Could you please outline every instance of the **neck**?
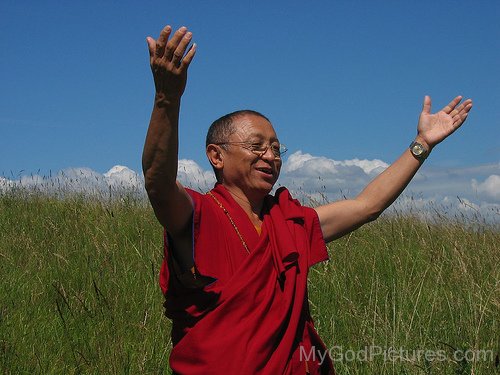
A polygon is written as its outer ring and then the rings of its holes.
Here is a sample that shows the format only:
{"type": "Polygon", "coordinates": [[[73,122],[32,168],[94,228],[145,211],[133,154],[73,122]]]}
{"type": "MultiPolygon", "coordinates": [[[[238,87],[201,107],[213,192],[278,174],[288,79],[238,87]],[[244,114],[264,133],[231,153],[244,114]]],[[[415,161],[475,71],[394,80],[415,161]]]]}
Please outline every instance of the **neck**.
{"type": "Polygon", "coordinates": [[[263,199],[258,199],[252,200],[247,197],[243,192],[239,191],[235,191],[235,188],[225,186],[237,203],[242,207],[249,217],[254,223],[260,223],[261,221],[260,217],[263,205],[263,199]]]}

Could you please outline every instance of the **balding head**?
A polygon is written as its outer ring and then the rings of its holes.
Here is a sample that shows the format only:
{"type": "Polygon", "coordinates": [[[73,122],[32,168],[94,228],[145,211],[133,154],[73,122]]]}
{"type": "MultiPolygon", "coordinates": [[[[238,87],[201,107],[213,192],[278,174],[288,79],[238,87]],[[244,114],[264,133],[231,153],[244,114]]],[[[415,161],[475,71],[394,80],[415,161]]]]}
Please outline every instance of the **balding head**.
{"type": "Polygon", "coordinates": [[[223,143],[228,142],[230,135],[236,131],[234,120],[241,117],[248,115],[252,115],[261,117],[265,119],[270,122],[268,118],[262,114],[256,111],[250,110],[240,110],[225,115],[214,121],[211,125],[207,133],[206,140],[206,147],[210,144],[219,144],[223,143]]]}

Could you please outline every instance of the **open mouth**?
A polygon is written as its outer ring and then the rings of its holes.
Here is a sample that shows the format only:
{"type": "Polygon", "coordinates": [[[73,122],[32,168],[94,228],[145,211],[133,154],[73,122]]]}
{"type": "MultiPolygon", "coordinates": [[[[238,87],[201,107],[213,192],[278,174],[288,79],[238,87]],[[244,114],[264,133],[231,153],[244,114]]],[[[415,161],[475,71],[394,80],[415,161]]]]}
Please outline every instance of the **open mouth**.
{"type": "Polygon", "coordinates": [[[268,167],[260,167],[256,168],[256,169],[261,172],[269,175],[273,175],[273,171],[272,168],[268,167]]]}

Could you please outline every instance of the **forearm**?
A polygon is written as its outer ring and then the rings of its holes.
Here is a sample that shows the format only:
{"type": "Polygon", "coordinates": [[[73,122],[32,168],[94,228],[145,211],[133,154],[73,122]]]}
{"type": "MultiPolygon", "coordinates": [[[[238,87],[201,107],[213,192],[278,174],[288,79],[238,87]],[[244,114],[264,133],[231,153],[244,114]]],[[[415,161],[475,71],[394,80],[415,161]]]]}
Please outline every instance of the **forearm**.
{"type": "Polygon", "coordinates": [[[167,192],[175,187],[177,173],[178,157],[178,124],[180,105],[180,98],[175,101],[167,101],[164,96],[156,94],[154,102],[154,105],[147,134],[142,157],[143,172],[145,177],[145,186],[150,196],[165,197],[167,192]]]}
{"type": "MultiPolygon", "coordinates": [[[[340,237],[358,228],[365,223],[375,219],[396,200],[420,168],[422,161],[413,155],[408,148],[394,163],[378,176],[354,199],[335,202],[314,208],[318,214],[323,235],[327,242],[340,237]]],[[[472,106],[472,101],[468,99],[459,105],[462,97],[458,96],[436,114],[430,114],[431,102],[430,97],[426,95],[417,130],[418,134],[416,141],[423,145],[428,152],[463,124],[472,106]]]]}
{"type": "MultiPolygon", "coordinates": [[[[393,203],[406,187],[419,169],[423,161],[416,158],[407,148],[402,155],[390,166],[367,185],[363,191],[356,197],[356,200],[363,203],[367,209],[369,221],[374,219],[393,203]]],[[[422,139],[417,138],[417,140],[423,143],[422,139]]]]}

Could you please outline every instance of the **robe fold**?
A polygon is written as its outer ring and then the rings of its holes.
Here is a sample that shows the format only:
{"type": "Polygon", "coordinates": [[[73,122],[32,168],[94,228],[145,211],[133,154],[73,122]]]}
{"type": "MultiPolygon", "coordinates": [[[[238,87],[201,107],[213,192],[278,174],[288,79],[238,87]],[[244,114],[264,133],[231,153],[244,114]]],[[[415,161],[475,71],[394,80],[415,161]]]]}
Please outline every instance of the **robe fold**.
{"type": "Polygon", "coordinates": [[[160,285],[165,296],[166,315],[172,319],[172,335],[173,347],[170,358],[170,365],[175,374],[305,374],[306,360],[310,374],[334,374],[330,358],[324,355],[326,348],[316,332],[310,315],[307,294],[307,277],[309,267],[328,258],[317,214],[313,209],[301,206],[283,187],[273,196],[265,197],[262,228],[260,236],[244,211],[220,183],[211,191],[227,210],[249,249],[249,254],[228,217],[212,197],[187,189],[193,201],[193,255],[196,271],[196,279],[181,272],[172,251],[175,245],[165,232],[165,255],[160,274],[160,285]],[[319,358],[325,358],[321,366],[319,358]]]}

